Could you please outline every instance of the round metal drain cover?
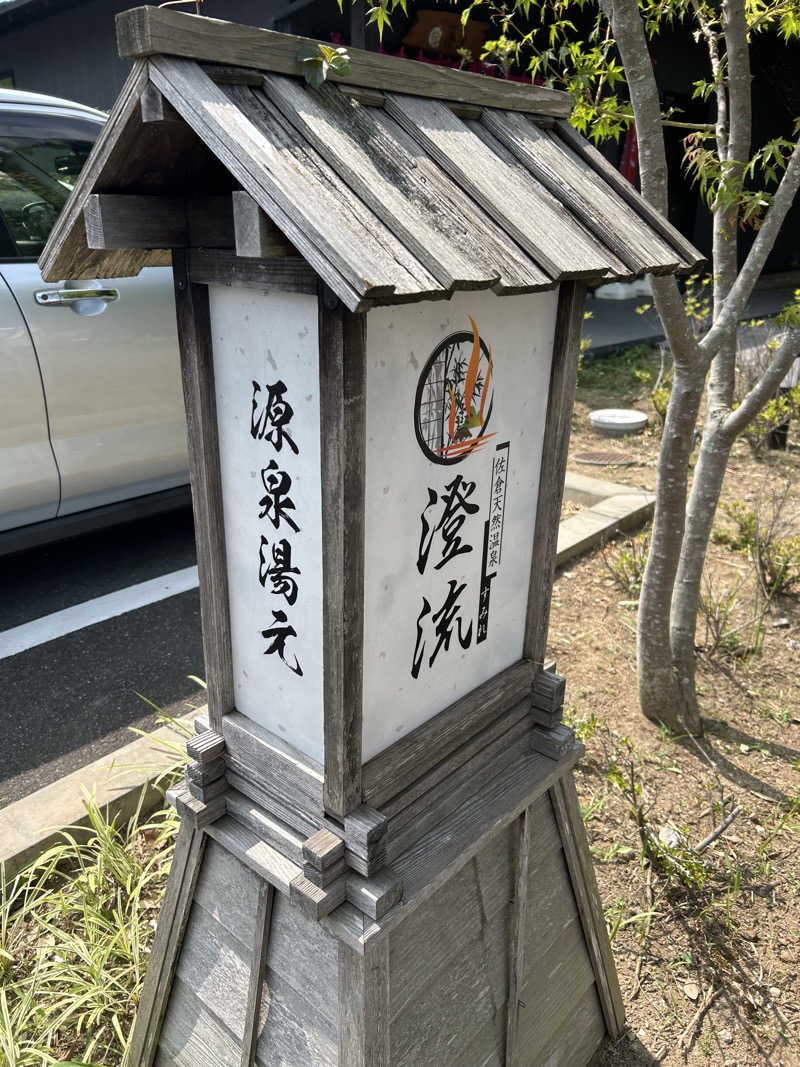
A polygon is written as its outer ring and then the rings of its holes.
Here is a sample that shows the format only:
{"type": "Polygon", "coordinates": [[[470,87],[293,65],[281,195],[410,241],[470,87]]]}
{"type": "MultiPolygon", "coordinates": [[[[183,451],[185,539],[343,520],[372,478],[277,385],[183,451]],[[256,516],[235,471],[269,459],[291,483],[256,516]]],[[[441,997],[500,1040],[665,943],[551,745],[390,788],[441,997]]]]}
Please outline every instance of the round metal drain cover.
{"type": "Polygon", "coordinates": [[[642,432],[648,424],[648,417],[646,413],[633,409],[622,409],[611,408],[595,410],[589,413],[589,420],[594,430],[607,436],[623,436],[627,434],[637,434],[642,432]]]}
{"type": "Polygon", "coordinates": [[[571,458],[578,463],[597,466],[630,466],[634,465],[635,461],[630,459],[623,454],[607,451],[594,451],[590,452],[583,452],[574,454],[571,458]]]}

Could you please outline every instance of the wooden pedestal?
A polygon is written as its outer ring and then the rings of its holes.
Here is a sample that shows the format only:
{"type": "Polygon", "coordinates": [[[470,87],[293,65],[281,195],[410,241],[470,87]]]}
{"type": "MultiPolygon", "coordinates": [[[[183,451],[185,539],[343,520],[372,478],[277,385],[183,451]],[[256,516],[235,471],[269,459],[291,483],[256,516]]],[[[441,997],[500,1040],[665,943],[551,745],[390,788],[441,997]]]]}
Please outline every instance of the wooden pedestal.
{"type": "Polygon", "coordinates": [[[369,840],[386,864],[369,878],[356,872],[346,858],[352,841],[323,827],[307,841],[295,827],[233,789],[205,806],[180,793],[176,799],[184,817],[132,1045],[130,1067],[238,1067],[255,1063],[267,1067],[475,1067],[558,1064],[574,1067],[587,1063],[607,1031],[615,1037],[624,1025],[622,1005],[571,772],[581,750],[576,744],[557,760],[530,750],[530,734],[525,745],[477,776],[474,791],[457,791],[457,806],[443,804],[443,817],[416,836],[404,831],[399,811],[369,840]]]}

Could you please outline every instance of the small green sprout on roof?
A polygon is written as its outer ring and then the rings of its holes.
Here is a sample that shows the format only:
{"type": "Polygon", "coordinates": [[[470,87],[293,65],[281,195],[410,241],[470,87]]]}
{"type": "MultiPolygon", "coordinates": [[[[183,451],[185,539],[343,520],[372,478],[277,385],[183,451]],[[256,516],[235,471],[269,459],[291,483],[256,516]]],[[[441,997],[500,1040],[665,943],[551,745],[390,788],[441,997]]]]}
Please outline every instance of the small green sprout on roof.
{"type": "Polygon", "coordinates": [[[297,59],[302,68],[307,84],[313,88],[319,88],[327,78],[329,72],[341,75],[349,74],[351,69],[351,62],[346,48],[328,46],[320,44],[315,47],[307,47],[300,50],[297,55],[297,59]]]}

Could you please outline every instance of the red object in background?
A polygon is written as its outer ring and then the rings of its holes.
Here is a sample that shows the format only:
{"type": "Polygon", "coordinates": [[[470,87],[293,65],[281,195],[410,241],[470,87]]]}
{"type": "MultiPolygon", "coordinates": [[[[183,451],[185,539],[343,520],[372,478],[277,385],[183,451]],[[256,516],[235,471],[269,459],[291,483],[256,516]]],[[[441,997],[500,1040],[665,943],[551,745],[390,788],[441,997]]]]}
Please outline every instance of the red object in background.
{"type": "Polygon", "coordinates": [[[639,160],[638,143],[634,124],[628,127],[625,138],[619,169],[622,174],[630,183],[635,185],[637,181],[639,160]]]}

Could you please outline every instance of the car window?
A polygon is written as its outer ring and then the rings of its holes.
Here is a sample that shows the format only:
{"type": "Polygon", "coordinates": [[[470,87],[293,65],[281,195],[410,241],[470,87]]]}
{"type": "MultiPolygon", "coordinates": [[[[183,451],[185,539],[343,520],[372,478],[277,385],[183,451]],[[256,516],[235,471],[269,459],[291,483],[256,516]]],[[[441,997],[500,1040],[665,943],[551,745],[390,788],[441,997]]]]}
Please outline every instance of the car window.
{"type": "Polygon", "coordinates": [[[0,254],[13,257],[35,257],[39,255],[101,128],[101,124],[79,117],[21,113],[0,110],[0,219],[3,224],[0,234],[0,254]]]}

